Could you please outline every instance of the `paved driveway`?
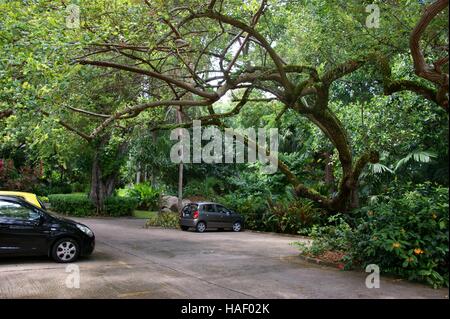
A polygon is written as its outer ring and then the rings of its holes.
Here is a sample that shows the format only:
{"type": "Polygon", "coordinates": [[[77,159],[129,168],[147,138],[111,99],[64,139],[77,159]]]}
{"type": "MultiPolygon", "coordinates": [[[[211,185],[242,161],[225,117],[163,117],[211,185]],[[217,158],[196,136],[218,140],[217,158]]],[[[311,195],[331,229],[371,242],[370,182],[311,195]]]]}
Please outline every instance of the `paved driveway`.
{"type": "Polygon", "coordinates": [[[380,289],[366,289],[364,272],[344,271],[303,262],[297,257],[298,251],[288,244],[299,238],[249,232],[209,232],[201,234],[176,230],[155,229],[143,229],[144,220],[134,219],[79,219],[95,231],[97,239],[97,249],[91,257],[82,259],[77,262],[80,272],[80,288],[67,288],[66,279],[72,284],[73,272],[66,272],[66,265],[54,263],[46,258],[12,258],[0,259],[0,298],[225,298],[448,298],[448,289],[434,290],[426,286],[382,277],[380,289]]]}

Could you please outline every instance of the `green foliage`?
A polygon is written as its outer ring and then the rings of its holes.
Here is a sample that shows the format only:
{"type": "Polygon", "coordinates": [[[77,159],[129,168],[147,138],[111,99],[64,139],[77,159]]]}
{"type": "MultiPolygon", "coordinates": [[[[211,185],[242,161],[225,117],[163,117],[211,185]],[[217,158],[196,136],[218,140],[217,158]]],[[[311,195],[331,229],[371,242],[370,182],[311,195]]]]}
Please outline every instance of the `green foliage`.
{"type": "Polygon", "coordinates": [[[136,184],[131,188],[121,192],[123,196],[124,193],[128,196],[134,198],[138,201],[138,209],[145,210],[157,210],[159,207],[160,197],[162,194],[162,189],[153,187],[147,183],[139,183],[141,184],[136,184]]]}
{"type": "Polygon", "coordinates": [[[68,194],[72,192],[72,188],[71,185],[62,183],[58,183],[54,184],[48,185],[43,184],[39,184],[34,186],[32,190],[33,192],[34,193],[40,196],[47,196],[53,194],[68,194]]]}
{"type": "Polygon", "coordinates": [[[233,210],[237,212],[243,216],[245,220],[245,226],[247,229],[258,230],[265,230],[265,226],[263,222],[263,217],[267,211],[267,205],[265,200],[261,197],[251,196],[247,197],[240,194],[235,193],[231,193],[216,199],[218,202],[233,210]]]}
{"type": "Polygon", "coordinates": [[[410,153],[406,156],[398,161],[394,169],[394,171],[396,171],[407,164],[412,161],[419,163],[429,163],[432,159],[436,157],[436,154],[432,153],[433,152],[419,151],[415,151],[410,153]]]}
{"type": "Polygon", "coordinates": [[[14,164],[12,160],[7,160],[7,161],[0,159],[0,189],[10,190],[25,191],[32,191],[34,187],[38,185],[41,174],[41,169],[38,167],[22,166],[17,169],[14,164]]]}
{"type": "Polygon", "coordinates": [[[377,264],[383,273],[397,275],[416,281],[424,281],[434,287],[449,286],[449,255],[449,196],[448,189],[428,183],[422,185],[416,185],[414,189],[400,190],[392,190],[368,206],[354,212],[352,217],[337,215],[330,218],[326,226],[313,226],[309,235],[313,240],[311,246],[300,243],[296,244],[303,253],[317,256],[327,251],[337,251],[345,253],[346,267],[359,266],[364,267],[369,264],[377,264]]]}
{"type": "Polygon", "coordinates": [[[158,212],[154,211],[149,211],[135,210],[133,213],[133,217],[141,219],[148,219],[157,215],[155,214],[158,214],[158,212]]]}
{"type": "Polygon", "coordinates": [[[230,209],[234,210],[244,216],[246,228],[254,230],[294,234],[306,234],[311,226],[315,223],[319,223],[321,220],[322,211],[314,206],[312,202],[305,200],[279,199],[274,204],[270,199],[269,204],[264,197],[256,196],[243,196],[237,193],[231,193],[218,198],[217,201],[223,204],[230,209]]]}
{"type": "Polygon", "coordinates": [[[39,198],[42,202],[47,203],[49,203],[49,198],[46,196],[39,196],[39,198]]]}
{"type": "MultiPolygon", "coordinates": [[[[83,217],[96,215],[96,208],[86,194],[54,194],[48,196],[52,211],[53,211],[71,216],[83,217]]],[[[105,215],[117,217],[122,216],[130,216],[137,206],[137,202],[135,198],[119,197],[108,197],[105,202],[105,215]]]]}
{"type": "Polygon", "coordinates": [[[410,190],[399,196],[398,191],[386,194],[372,205],[363,208],[358,212],[364,216],[356,220],[357,225],[353,237],[353,257],[355,261],[361,261],[364,265],[372,263],[378,264],[382,272],[400,275],[411,280],[425,281],[435,287],[447,285],[449,281],[448,277],[449,227],[449,205],[448,188],[436,186],[427,183],[410,190]]]}
{"type": "Polygon", "coordinates": [[[146,223],[146,226],[155,226],[167,228],[178,228],[179,224],[179,217],[177,213],[169,212],[161,212],[157,214],[156,214],[149,219],[146,223]]]}
{"type": "Polygon", "coordinates": [[[351,249],[350,239],[352,234],[352,229],[340,214],[338,214],[328,218],[326,226],[313,225],[308,235],[312,240],[311,246],[300,242],[293,243],[305,254],[316,256],[320,255],[328,251],[349,252],[351,249]]]}
{"type": "Polygon", "coordinates": [[[138,203],[134,198],[120,197],[110,197],[105,200],[105,213],[109,216],[117,217],[122,216],[131,216],[133,212],[136,208],[138,203]]]}
{"type": "Polygon", "coordinates": [[[218,194],[222,193],[224,190],[224,183],[220,179],[213,177],[207,177],[202,180],[193,180],[188,183],[187,184],[184,189],[184,197],[196,196],[200,196],[211,200],[218,194]]]}
{"type": "Polygon", "coordinates": [[[276,232],[294,234],[306,234],[308,230],[312,225],[320,222],[321,220],[322,211],[314,206],[314,205],[311,201],[300,199],[302,200],[286,201],[281,201],[272,206],[268,212],[263,217],[263,224],[265,225],[265,229],[276,232]]]}

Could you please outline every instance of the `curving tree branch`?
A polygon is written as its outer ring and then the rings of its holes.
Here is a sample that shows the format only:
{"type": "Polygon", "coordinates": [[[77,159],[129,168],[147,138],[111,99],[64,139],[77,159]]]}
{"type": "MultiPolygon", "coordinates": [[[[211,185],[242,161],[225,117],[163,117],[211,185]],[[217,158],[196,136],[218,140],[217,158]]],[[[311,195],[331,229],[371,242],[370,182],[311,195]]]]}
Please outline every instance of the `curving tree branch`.
{"type": "Polygon", "coordinates": [[[441,13],[448,7],[449,1],[447,0],[437,0],[426,8],[420,19],[411,33],[410,38],[410,46],[411,54],[414,64],[415,73],[420,77],[434,83],[438,88],[434,98],[435,102],[448,112],[449,74],[444,72],[442,69],[442,65],[448,64],[448,50],[447,52],[447,56],[439,59],[431,65],[427,64],[426,59],[420,45],[420,42],[425,31],[429,25],[437,15],[441,13]]]}

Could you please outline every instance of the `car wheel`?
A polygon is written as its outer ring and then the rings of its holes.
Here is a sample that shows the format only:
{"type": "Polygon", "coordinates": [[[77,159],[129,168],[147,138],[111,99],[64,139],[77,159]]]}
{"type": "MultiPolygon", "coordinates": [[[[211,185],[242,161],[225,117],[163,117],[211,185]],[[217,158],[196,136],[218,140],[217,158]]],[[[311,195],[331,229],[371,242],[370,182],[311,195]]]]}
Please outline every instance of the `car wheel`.
{"type": "Polygon", "coordinates": [[[206,224],[203,222],[199,222],[198,224],[197,222],[196,230],[197,232],[202,233],[206,230],[206,224]]]}
{"type": "Polygon", "coordinates": [[[75,261],[78,257],[80,252],[78,243],[74,240],[69,238],[66,238],[59,240],[53,245],[52,254],[53,259],[57,262],[62,263],[69,263],[75,261]]]}
{"type": "Polygon", "coordinates": [[[234,223],[233,223],[232,227],[233,231],[238,232],[239,232],[243,229],[242,228],[241,222],[236,222],[234,223]]]}
{"type": "Polygon", "coordinates": [[[186,231],[190,228],[187,226],[180,226],[180,227],[182,231],[186,231]]]}

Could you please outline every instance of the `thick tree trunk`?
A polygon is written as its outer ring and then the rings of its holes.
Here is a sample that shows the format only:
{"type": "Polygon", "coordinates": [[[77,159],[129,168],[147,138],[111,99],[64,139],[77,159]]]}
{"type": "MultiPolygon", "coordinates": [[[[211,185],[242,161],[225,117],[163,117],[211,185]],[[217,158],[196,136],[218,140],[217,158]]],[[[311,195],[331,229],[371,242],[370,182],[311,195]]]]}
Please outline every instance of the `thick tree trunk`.
{"type": "Polygon", "coordinates": [[[378,152],[373,151],[369,151],[361,156],[358,160],[354,161],[351,148],[347,134],[345,129],[339,120],[326,106],[321,105],[317,106],[313,109],[306,110],[299,108],[301,114],[305,116],[318,126],[338,151],[338,156],[342,172],[342,177],[339,183],[336,196],[332,197],[326,197],[321,195],[317,192],[304,186],[295,178],[289,175],[289,170],[279,165],[283,173],[287,174],[288,178],[295,187],[295,192],[298,197],[302,197],[310,199],[329,212],[346,212],[358,205],[359,205],[358,190],[358,180],[366,164],[370,162],[374,163],[378,161],[379,157],[378,152]]]}
{"type": "Polygon", "coordinates": [[[95,154],[92,165],[91,186],[90,193],[89,197],[96,207],[97,214],[103,213],[105,209],[105,200],[112,195],[115,189],[119,173],[115,172],[108,176],[103,176],[102,171],[101,165],[98,159],[98,154],[95,154]]]}
{"type": "Polygon", "coordinates": [[[103,176],[102,169],[100,162],[98,158],[98,152],[96,152],[92,163],[91,186],[90,193],[89,197],[96,207],[97,214],[102,214],[105,210],[105,202],[106,198],[112,195],[115,189],[117,181],[118,173],[116,172],[108,176],[103,176]]]}
{"type": "Polygon", "coordinates": [[[327,186],[328,186],[330,194],[331,193],[332,194],[336,191],[335,186],[334,166],[332,162],[332,154],[329,152],[325,152],[323,155],[325,160],[324,181],[327,186]]]}
{"type": "Polygon", "coordinates": [[[100,213],[104,211],[104,203],[106,196],[106,192],[102,180],[102,174],[101,169],[98,158],[98,152],[96,152],[92,163],[91,174],[91,188],[89,197],[96,207],[97,213],[100,213]]]}
{"type": "MultiPolygon", "coordinates": [[[[92,161],[91,176],[91,187],[89,197],[94,204],[96,208],[97,214],[102,214],[105,210],[105,199],[113,195],[116,186],[119,178],[119,170],[113,170],[107,175],[105,175],[100,158],[100,155],[102,151],[104,146],[108,143],[109,139],[108,137],[105,137],[95,149],[94,154],[92,161]]],[[[116,158],[119,159],[126,152],[128,144],[125,142],[119,146],[116,154],[116,158]]]]}
{"type": "Polygon", "coordinates": [[[359,197],[358,188],[357,188],[353,191],[352,192],[351,199],[350,208],[353,209],[359,208],[359,197]]]}

